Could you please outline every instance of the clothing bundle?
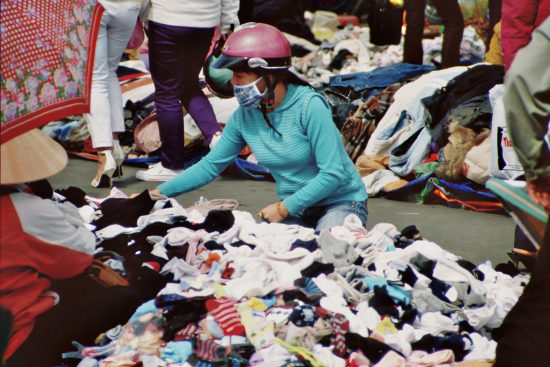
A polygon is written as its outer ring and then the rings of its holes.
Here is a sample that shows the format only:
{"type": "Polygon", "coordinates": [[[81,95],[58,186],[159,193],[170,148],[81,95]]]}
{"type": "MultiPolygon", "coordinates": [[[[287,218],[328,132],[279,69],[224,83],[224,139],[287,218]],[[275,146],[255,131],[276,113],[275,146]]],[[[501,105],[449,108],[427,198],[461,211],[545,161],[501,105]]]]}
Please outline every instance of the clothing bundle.
{"type": "Polygon", "coordinates": [[[130,285],[140,289],[142,303],[125,325],[120,325],[98,336],[96,345],[78,346],[76,351],[67,351],[66,357],[81,358],[79,366],[249,366],[335,366],[454,365],[459,361],[494,360],[496,344],[491,335],[514,305],[528,280],[527,276],[499,265],[496,270],[489,261],[476,265],[449,252],[425,238],[413,225],[399,230],[390,223],[379,223],[367,231],[355,215],[348,216],[343,225],[316,233],[312,228],[274,223],[256,223],[250,213],[236,210],[236,202],[229,200],[204,200],[193,207],[183,208],[173,199],[151,202],[142,195],[125,200],[122,192],[112,189],[111,198],[103,200],[85,199],[96,212],[113,205],[119,208],[120,215],[111,215],[108,211],[89,225],[102,224],[94,228],[101,250],[120,254],[130,285]],[[130,220],[123,215],[125,207],[132,207],[141,215],[130,220]]]}

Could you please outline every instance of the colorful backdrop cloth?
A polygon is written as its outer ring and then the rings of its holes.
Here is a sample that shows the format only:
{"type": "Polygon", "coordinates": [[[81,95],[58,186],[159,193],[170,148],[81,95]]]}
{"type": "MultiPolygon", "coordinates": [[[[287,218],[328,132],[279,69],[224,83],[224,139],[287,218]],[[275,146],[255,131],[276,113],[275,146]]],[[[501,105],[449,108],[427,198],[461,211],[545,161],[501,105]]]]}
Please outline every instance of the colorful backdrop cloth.
{"type": "Polygon", "coordinates": [[[0,57],[0,100],[1,104],[0,127],[0,144],[33,128],[39,127],[53,120],[60,119],[71,115],[89,112],[90,91],[95,45],[98,28],[103,9],[95,0],[55,0],[47,1],[25,0],[3,0],[0,4],[0,35],[2,42],[2,51],[0,57]]]}

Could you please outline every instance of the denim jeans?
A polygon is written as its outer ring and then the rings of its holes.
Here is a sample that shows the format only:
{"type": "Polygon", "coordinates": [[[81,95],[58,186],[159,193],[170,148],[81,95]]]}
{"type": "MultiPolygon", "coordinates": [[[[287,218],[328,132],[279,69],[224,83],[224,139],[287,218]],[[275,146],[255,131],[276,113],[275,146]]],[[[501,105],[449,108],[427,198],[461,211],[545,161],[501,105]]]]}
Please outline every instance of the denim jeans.
{"type": "Polygon", "coordinates": [[[297,215],[286,218],[283,222],[285,224],[296,224],[307,227],[311,227],[318,231],[336,226],[340,226],[344,224],[345,218],[350,214],[354,214],[358,216],[364,226],[366,226],[368,214],[366,199],[364,202],[350,201],[339,202],[325,206],[316,206],[307,208],[297,215]]]}
{"type": "Polygon", "coordinates": [[[113,146],[112,132],[124,132],[125,128],[122,104],[122,96],[119,82],[116,72],[120,59],[133,32],[141,6],[140,2],[124,2],[109,0],[102,0],[101,3],[105,9],[102,16],[96,42],[94,65],[92,79],[90,112],[87,116],[89,129],[92,140],[93,147],[97,148],[113,146]]]}
{"type": "Polygon", "coordinates": [[[397,64],[385,67],[380,67],[368,72],[361,72],[334,76],[330,78],[329,87],[352,88],[357,91],[361,91],[367,89],[380,88],[384,88],[394,83],[408,78],[412,76],[433,70],[435,67],[428,65],[420,65],[406,64],[397,64]]]}
{"type": "Polygon", "coordinates": [[[410,135],[390,151],[389,169],[399,176],[403,177],[413,172],[416,167],[422,163],[422,162],[430,152],[430,144],[432,140],[432,137],[426,127],[421,127],[406,134],[410,135]]]}

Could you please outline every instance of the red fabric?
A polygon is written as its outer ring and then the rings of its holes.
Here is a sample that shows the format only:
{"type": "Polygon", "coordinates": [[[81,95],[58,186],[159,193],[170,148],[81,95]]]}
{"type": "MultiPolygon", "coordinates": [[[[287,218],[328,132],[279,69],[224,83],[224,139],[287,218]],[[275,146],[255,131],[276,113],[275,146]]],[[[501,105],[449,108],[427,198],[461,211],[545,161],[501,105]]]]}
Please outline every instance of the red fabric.
{"type": "Polygon", "coordinates": [[[508,70],[518,50],[524,47],[530,42],[532,33],[550,14],[550,0],[504,0],[502,6],[501,33],[501,40],[504,57],[505,69],[508,70]]]}
{"type": "Polygon", "coordinates": [[[434,152],[430,154],[422,161],[422,164],[433,162],[438,162],[438,153],[436,152],[434,152]]]}
{"type": "Polygon", "coordinates": [[[437,196],[449,203],[457,203],[472,210],[480,212],[502,212],[503,208],[502,204],[500,202],[480,201],[472,201],[474,200],[465,201],[450,197],[449,197],[439,189],[434,189],[433,193],[437,196]]]}
{"type": "Polygon", "coordinates": [[[52,121],[72,115],[89,112],[91,80],[97,35],[102,14],[104,9],[93,0],[67,0],[49,1],[21,0],[2,2],[2,14],[0,18],[2,49],[0,56],[0,67],[2,71],[2,80],[0,92],[2,113],[0,117],[0,143],[4,143],[14,137],[52,121]]]}
{"type": "Polygon", "coordinates": [[[4,358],[9,358],[31,333],[37,316],[45,312],[54,306],[54,297],[43,294],[52,286],[49,278],[44,277],[41,273],[53,279],[60,279],[73,277],[83,272],[92,263],[92,256],[45,242],[24,232],[16,210],[9,196],[5,195],[0,198],[0,304],[10,310],[14,318],[13,332],[10,338],[4,358]]]}
{"type": "Polygon", "coordinates": [[[225,296],[218,299],[210,299],[205,302],[205,305],[208,311],[215,319],[218,323],[224,334],[225,335],[245,335],[245,329],[241,322],[240,315],[237,310],[233,301],[225,296]]]}
{"type": "Polygon", "coordinates": [[[340,26],[344,27],[349,24],[351,24],[354,26],[360,26],[360,21],[358,17],[353,15],[338,15],[338,19],[340,26]]]}
{"type": "Polygon", "coordinates": [[[139,48],[144,41],[145,37],[144,29],[143,24],[139,18],[138,18],[133,32],[127,45],[127,48],[131,49],[135,49],[139,48]]]}

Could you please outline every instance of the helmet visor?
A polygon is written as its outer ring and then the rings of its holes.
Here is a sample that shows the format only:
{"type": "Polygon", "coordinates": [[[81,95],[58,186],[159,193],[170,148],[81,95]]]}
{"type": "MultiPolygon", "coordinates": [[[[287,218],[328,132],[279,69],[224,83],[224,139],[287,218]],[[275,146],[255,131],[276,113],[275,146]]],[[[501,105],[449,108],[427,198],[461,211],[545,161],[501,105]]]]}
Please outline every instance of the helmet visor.
{"type": "Polygon", "coordinates": [[[247,67],[247,60],[241,57],[229,56],[222,54],[212,65],[213,68],[220,69],[225,69],[223,68],[232,69],[239,69],[247,67]]]}
{"type": "Polygon", "coordinates": [[[266,59],[251,57],[253,58],[238,56],[230,56],[222,54],[213,64],[213,68],[226,68],[234,70],[249,70],[253,71],[258,69],[269,70],[285,70],[289,68],[291,64],[291,60],[290,57],[276,58],[266,59]]]}

